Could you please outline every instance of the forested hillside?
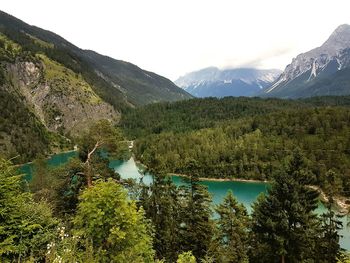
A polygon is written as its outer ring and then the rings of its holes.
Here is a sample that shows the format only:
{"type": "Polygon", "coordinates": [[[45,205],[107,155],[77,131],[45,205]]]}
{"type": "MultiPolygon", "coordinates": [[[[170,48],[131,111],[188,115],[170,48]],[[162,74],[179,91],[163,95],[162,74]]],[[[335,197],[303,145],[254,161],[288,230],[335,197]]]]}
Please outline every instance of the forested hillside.
{"type": "Polygon", "coordinates": [[[2,112],[0,118],[0,152],[12,157],[17,156],[19,157],[16,161],[22,162],[33,158],[39,154],[46,154],[49,149],[49,135],[46,129],[33,113],[29,112],[18,95],[9,93],[0,87],[0,103],[2,106],[2,112]],[[31,142],[37,142],[33,145],[31,142]]]}
{"type": "Polygon", "coordinates": [[[170,131],[176,133],[213,127],[223,122],[238,119],[244,117],[262,115],[284,109],[296,109],[309,108],[323,106],[341,106],[350,107],[350,96],[330,96],[328,97],[315,97],[306,99],[292,100],[287,100],[270,98],[266,99],[258,98],[244,98],[227,97],[221,99],[215,98],[195,99],[182,101],[175,103],[159,103],[133,109],[129,110],[124,114],[119,124],[123,129],[129,138],[139,138],[146,135],[157,134],[170,131]]]}
{"type": "Polygon", "coordinates": [[[337,194],[350,196],[350,118],[349,97],[321,98],[294,101],[235,98],[194,100],[190,106],[188,102],[181,102],[173,104],[160,104],[138,109],[124,116],[121,124],[127,134],[137,139],[135,151],[137,158],[143,163],[148,165],[158,161],[167,172],[185,174],[198,174],[203,177],[216,178],[238,178],[264,180],[270,180],[272,175],[282,164],[284,159],[297,147],[301,148],[309,162],[309,166],[314,174],[314,183],[322,187],[326,187],[327,173],[331,170],[336,173],[337,194]]]}

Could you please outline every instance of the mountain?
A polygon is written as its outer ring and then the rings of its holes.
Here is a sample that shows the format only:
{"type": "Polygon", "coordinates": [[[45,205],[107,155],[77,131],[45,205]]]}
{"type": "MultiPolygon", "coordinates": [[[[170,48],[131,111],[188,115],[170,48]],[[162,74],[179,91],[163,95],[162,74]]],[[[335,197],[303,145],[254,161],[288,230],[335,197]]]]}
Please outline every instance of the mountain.
{"type": "Polygon", "coordinates": [[[116,110],[122,110],[126,107],[142,105],[154,102],[163,101],[173,101],[190,98],[192,97],[183,90],[178,88],[174,83],[167,79],[154,73],[141,69],[135,65],[124,61],[116,60],[107,56],[101,55],[93,51],[80,49],[56,34],[27,24],[16,18],[10,15],[0,11],[0,32],[13,41],[22,46],[24,50],[27,50],[33,53],[43,53],[48,57],[77,73],[81,74],[84,79],[103,100],[113,105],[116,110]]]}
{"type": "Polygon", "coordinates": [[[265,89],[262,94],[264,96],[272,96],[286,98],[292,98],[331,95],[350,95],[350,25],[343,24],[337,28],[323,45],[300,55],[293,59],[273,85],[265,89]]]}
{"type": "Polygon", "coordinates": [[[54,33],[27,24],[12,16],[0,11],[0,104],[5,108],[0,115],[0,155],[4,154],[8,157],[20,156],[16,161],[20,162],[34,158],[38,154],[46,154],[56,149],[60,150],[70,141],[65,138],[76,136],[92,122],[102,119],[106,119],[115,122],[119,121],[121,112],[133,107],[159,101],[174,101],[193,97],[169,80],[152,72],[146,71],[130,63],[104,56],[90,50],[82,50],[54,33]]]}
{"type": "Polygon", "coordinates": [[[197,97],[215,97],[238,96],[251,96],[270,85],[274,82],[281,72],[281,71],[273,69],[274,70],[262,70],[251,68],[242,68],[221,70],[215,67],[211,67],[186,74],[175,81],[176,84],[191,94],[197,97]]]}

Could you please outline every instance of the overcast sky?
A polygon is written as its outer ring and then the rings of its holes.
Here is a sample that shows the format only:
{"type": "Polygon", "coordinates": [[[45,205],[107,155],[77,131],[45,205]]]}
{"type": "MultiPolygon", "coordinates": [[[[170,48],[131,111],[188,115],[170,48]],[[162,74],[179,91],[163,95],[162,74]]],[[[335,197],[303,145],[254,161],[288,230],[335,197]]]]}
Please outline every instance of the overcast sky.
{"type": "Polygon", "coordinates": [[[215,0],[211,1],[199,0],[98,0],[62,0],[58,1],[40,0],[1,0],[0,9],[28,23],[55,32],[81,48],[94,50],[102,54],[134,63],[144,69],[156,72],[173,80],[188,72],[210,66],[216,66],[221,68],[234,67],[283,68],[298,54],[321,45],[338,25],[346,23],[350,25],[350,0],[215,0]]]}

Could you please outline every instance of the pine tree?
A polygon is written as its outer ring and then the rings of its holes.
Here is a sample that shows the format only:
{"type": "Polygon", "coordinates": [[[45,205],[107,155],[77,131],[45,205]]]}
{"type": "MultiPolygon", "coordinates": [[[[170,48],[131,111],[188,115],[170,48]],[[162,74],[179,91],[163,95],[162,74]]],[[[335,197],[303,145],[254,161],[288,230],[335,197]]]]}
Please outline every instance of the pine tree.
{"type": "Polygon", "coordinates": [[[171,179],[159,173],[153,172],[153,182],[150,187],[144,186],[139,204],[144,207],[146,216],[147,218],[151,219],[153,225],[155,229],[154,248],[158,259],[166,259],[167,262],[173,262],[176,260],[178,251],[177,250],[179,243],[178,228],[179,230],[179,219],[178,192],[176,186],[171,181],[171,179]]]}
{"type": "MultiPolygon", "coordinates": [[[[199,183],[198,173],[189,177],[189,184],[180,188],[180,192],[182,192],[182,197],[180,197],[181,211],[180,237],[181,241],[180,247],[181,251],[192,251],[193,255],[198,259],[202,259],[206,254],[211,243],[213,235],[213,221],[211,218],[212,213],[211,206],[211,197],[206,187],[199,183]]],[[[196,171],[196,167],[192,170],[196,171]]]]}
{"type": "Polygon", "coordinates": [[[339,242],[340,237],[338,232],[342,227],[342,223],[339,219],[341,218],[331,209],[331,202],[327,206],[327,212],[321,215],[321,221],[322,223],[320,229],[320,235],[319,239],[317,243],[316,255],[314,256],[319,260],[316,262],[325,263],[337,263],[341,255],[341,248],[339,242]]]}
{"type": "Polygon", "coordinates": [[[245,207],[237,202],[237,201],[230,190],[222,203],[217,206],[215,210],[218,215],[218,219],[216,220],[218,233],[214,243],[215,243],[214,253],[217,262],[238,262],[236,263],[247,262],[248,240],[248,234],[249,218],[245,207]]]}
{"type": "Polygon", "coordinates": [[[321,224],[319,232],[320,234],[319,240],[317,243],[317,247],[315,256],[320,263],[337,263],[341,256],[341,248],[339,242],[340,236],[338,232],[343,226],[340,220],[341,216],[336,213],[332,208],[334,205],[334,196],[340,192],[341,185],[337,175],[334,171],[330,170],[326,173],[325,188],[325,193],[328,199],[327,207],[327,211],[321,215],[321,224]]]}
{"type": "Polygon", "coordinates": [[[318,203],[318,193],[314,190],[308,187],[311,181],[312,175],[307,168],[306,162],[299,149],[293,152],[291,159],[285,168],[275,175],[271,189],[268,190],[268,195],[259,198],[253,207],[253,218],[252,227],[253,235],[252,242],[254,245],[252,252],[253,262],[288,262],[295,263],[312,258],[317,238],[318,220],[314,211],[317,207],[318,203]]]}

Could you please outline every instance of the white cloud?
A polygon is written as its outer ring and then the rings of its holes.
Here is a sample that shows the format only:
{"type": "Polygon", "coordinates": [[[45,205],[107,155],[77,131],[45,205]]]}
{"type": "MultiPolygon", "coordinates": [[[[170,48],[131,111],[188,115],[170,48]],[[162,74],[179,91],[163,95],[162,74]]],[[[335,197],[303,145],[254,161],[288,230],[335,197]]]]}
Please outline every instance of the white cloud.
{"type": "Polygon", "coordinates": [[[350,8],[350,1],[346,0],[293,0],[236,0],[217,0],[213,1],[187,0],[166,1],[162,0],[94,1],[73,1],[64,0],[58,1],[36,0],[30,1],[12,0],[1,2],[1,9],[31,24],[53,31],[82,48],[91,49],[103,54],[134,63],[141,67],[174,79],[187,72],[209,66],[227,67],[231,66],[254,65],[263,68],[284,68],[297,54],[322,44],[337,26],[344,23],[350,23],[348,12],[350,8]]]}

